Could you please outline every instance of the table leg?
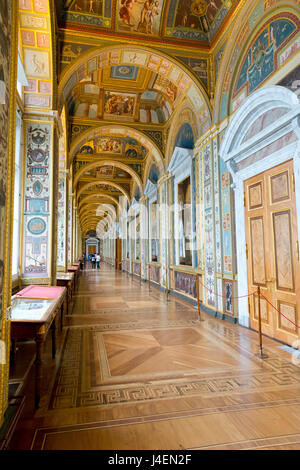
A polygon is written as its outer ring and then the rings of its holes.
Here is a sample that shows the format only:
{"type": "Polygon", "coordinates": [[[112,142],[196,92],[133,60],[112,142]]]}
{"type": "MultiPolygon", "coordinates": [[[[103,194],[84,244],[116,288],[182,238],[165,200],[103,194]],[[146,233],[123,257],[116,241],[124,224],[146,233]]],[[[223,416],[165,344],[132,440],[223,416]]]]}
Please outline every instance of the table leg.
{"type": "Polygon", "coordinates": [[[41,360],[42,350],[43,339],[41,336],[37,335],[35,339],[36,345],[36,349],[35,370],[35,408],[39,408],[40,399],[41,393],[41,388],[42,366],[42,358],[41,360]]]}
{"type": "Polygon", "coordinates": [[[52,359],[56,358],[55,357],[56,351],[56,316],[53,321],[51,326],[52,334],[52,359]]]}
{"type": "Polygon", "coordinates": [[[15,363],[16,353],[16,341],[17,340],[13,339],[11,341],[11,360],[13,364],[15,363]]]}

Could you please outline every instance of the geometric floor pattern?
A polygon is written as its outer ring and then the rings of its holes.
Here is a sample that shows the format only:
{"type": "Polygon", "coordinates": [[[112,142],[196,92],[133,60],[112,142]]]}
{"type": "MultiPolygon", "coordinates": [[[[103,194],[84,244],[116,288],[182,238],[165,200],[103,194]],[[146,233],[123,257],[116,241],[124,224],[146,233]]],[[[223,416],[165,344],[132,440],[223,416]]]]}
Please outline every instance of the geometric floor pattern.
{"type": "Polygon", "coordinates": [[[292,362],[292,356],[271,339],[263,338],[264,351],[269,355],[264,361],[257,357],[258,347],[257,332],[202,314],[205,321],[199,323],[197,310],[186,301],[170,296],[168,303],[164,294],[154,287],[149,287],[123,273],[116,273],[111,267],[104,265],[100,271],[86,270],[82,273],[73,308],[67,317],[60,344],[53,376],[43,378],[44,390],[40,409],[27,414],[20,422],[11,449],[121,449],[296,449],[300,449],[300,367],[292,362]]]}

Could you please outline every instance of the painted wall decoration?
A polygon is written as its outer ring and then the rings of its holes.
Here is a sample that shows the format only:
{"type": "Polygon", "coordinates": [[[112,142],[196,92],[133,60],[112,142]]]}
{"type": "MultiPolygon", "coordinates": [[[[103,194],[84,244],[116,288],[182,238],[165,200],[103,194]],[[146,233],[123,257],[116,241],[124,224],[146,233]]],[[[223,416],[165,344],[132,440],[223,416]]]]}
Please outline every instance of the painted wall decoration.
{"type": "Polygon", "coordinates": [[[160,172],[158,168],[155,164],[153,164],[150,169],[149,175],[149,179],[154,183],[156,184],[159,178],[160,172]]]}
{"type": "Polygon", "coordinates": [[[153,282],[160,284],[160,267],[155,266],[151,265],[149,267],[150,280],[153,282]]]}
{"type": "Polygon", "coordinates": [[[232,241],[231,218],[231,187],[230,189],[231,181],[231,176],[229,172],[225,163],[221,160],[221,191],[222,213],[222,227],[223,249],[223,269],[225,273],[233,273],[232,258],[232,241]]]}
{"type": "Polygon", "coordinates": [[[73,43],[61,42],[60,55],[60,67],[61,71],[75,60],[83,53],[92,47],[90,45],[73,43]]]}
{"type": "Polygon", "coordinates": [[[198,58],[182,57],[175,57],[178,59],[186,65],[197,77],[202,84],[207,90],[208,86],[208,59],[204,58],[198,58]]]}
{"type": "Polygon", "coordinates": [[[178,88],[170,79],[162,77],[163,76],[158,75],[153,86],[153,89],[156,90],[160,91],[167,96],[171,103],[174,103],[176,100],[181,94],[179,89],[178,88]]]}
{"type": "Polygon", "coordinates": [[[30,81],[29,86],[24,88],[24,103],[26,107],[35,108],[52,108],[52,76],[51,53],[52,44],[51,43],[51,24],[49,6],[49,0],[36,0],[29,2],[26,0],[20,0],[17,2],[19,7],[20,41],[20,54],[22,57],[25,70],[27,77],[30,81]]]}
{"type": "Polygon", "coordinates": [[[225,41],[216,54],[214,59],[215,69],[215,82],[217,82],[218,75],[221,63],[221,62],[227,41],[225,41]]]}
{"type": "Polygon", "coordinates": [[[49,200],[51,187],[50,180],[51,133],[51,126],[46,124],[34,123],[27,122],[26,125],[26,149],[25,172],[24,205],[24,240],[22,277],[47,277],[49,266],[48,252],[50,213],[49,200]]]}
{"type": "Polygon", "coordinates": [[[194,298],[198,297],[197,296],[196,287],[196,280],[194,275],[177,271],[175,271],[174,274],[174,288],[175,290],[194,298]]]}
{"type": "Polygon", "coordinates": [[[143,132],[148,135],[152,138],[159,148],[161,150],[163,150],[163,135],[161,131],[145,129],[142,129],[142,133],[143,132]]]}
{"type": "Polygon", "coordinates": [[[111,28],[112,4],[112,0],[105,0],[101,1],[97,0],[57,0],[57,4],[59,13],[59,19],[61,24],[70,23],[76,23],[88,25],[92,27],[111,28]]]}
{"type": "Polygon", "coordinates": [[[141,178],[142,176],[142,168],[141,164],[137,164],[133,163],[135,164],[130,163],[129,165],[141,178]]]}
{"type": "Polygon", "coordinates": [[[193,131],[190,125],[191,124],[186,123],[181,126],[181,127],[178,132],[175,143],[174,147],[179,147],[183,148],[192,149],[194,148],[194,140],[193,131]]]}
{"type": "Polygon", "coordinates": [[[225,300],[225,307],[224,309],[227,314],[233,315],[234,311],[233,301],[232,297],[234,296],[233,289],[233,281],[228,280],[224,280],[224,290],[223,294],[226,299],[225,300]]]}
{"type": "Polygon", "coordinates": [[[65,252],[66,248],[65,244],[66,228],[65,224],[66,218],[66,186],[65,177],[59,175],[58,186],[58,209],[57,232],[57,266],[61,267],[65,266],[65,252]]]}
{"type": "Polygon", "coordinates": [[[209,290],[206,291],[207,304],[210,306],[215,306],[215,257],[214,248],[215,244],[214,223],[214,212],[213,189],[213,176],[212,153],[211,142],[205,148],[203,153],[204,163],[203,171],[204,171],[204,214],[205,219],[204,223],[205,227],[205,279],[206,285],[209,290]]]}
{"type": "Polygon", "coordinates": [[[264,24],[255,37],[244,56],[235,83],[232,100],[232,109],[235,110],[244,101],[247,96],[259,86],[278,69],[282,67],[286,61],[296,53],[300,48],[300,38],[296,36],[300,26],[300,20],[291,14],[286,14],[284,18],[277,15],[264,24]]]}

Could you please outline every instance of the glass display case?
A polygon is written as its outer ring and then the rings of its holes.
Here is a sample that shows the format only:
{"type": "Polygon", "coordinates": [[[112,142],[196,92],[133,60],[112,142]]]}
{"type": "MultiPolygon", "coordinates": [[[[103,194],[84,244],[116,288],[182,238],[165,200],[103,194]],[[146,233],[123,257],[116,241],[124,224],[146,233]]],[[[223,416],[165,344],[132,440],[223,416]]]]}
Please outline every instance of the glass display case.
{"type": "Polygon", "coordinates": [[[17,297],[12,299],[11,310],[11,321],[22,321],[27,322],[31,321],[38,322],[44,322],[49,308],[54,300],[36,299],[29,299],[17,297]]]}

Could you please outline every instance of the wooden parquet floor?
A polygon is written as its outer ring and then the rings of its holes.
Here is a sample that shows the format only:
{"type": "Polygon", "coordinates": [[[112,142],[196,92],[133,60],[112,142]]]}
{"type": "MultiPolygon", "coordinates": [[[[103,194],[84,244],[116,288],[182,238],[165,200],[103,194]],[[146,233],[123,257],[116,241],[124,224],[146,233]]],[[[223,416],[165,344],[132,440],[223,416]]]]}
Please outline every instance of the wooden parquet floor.
{"type": "MultiPolygon", "coordinates": [[[[85,270],[82,274],[71,313],[67,316],[55,363],[48,367],[45,363],[43,382],[43,396],[40,409],[36,411],[28,405],[12,440],[11,449],[83,450],[211,449],[300,449],[300,366],[293,364],[291,354],[279,348],[280,344],[264,337],[264,349],[269,357],[263,361],[256,356],[258,351],[257,336],[255,332],[203,314],[204,322],[198,322],[197,309],[183,300],[170,295],[169,300],[155,287],[142,283],[124,273],[118,273],[105,264],[100,270],[85,270]]],[[[31,402],[29,385],[27,402],[31,402]]]]}

